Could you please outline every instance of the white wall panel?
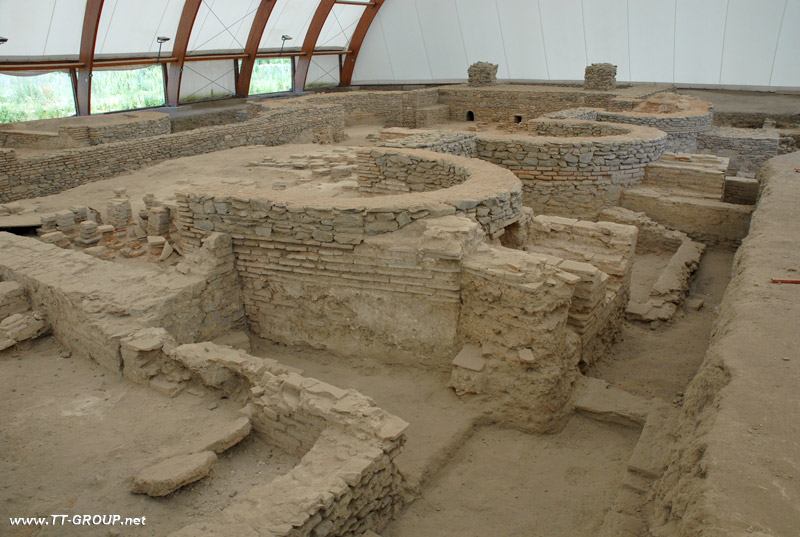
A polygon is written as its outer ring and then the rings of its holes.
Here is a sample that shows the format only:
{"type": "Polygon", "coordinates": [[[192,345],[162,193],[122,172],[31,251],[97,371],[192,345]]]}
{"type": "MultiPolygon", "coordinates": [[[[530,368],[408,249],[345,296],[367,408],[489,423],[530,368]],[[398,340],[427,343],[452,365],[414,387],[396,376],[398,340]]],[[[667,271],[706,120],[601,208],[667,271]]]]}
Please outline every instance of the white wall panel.
{"type": "Polygon", "coordinates": [[[233,60],[219,60],[215,61],[204,61],[188,62],[184,65],[184,69],[181,80],[181,88],[180,101],[184,102],[218,97],[233,94],[235,90],[233,64],[233,60]]]}
{"type": "Polygon", "coordinates": [[[508,67],[510,78],[515,79],[522,79],[545,80],[549,79],[547,61],[545,54],[537,0],[497,0],[497,5],[500,16],[500,24],[504,43],[508,58],[508,67]]]}
{"type": "Polygon", "coordinates": [[[302,46],[305,35],[311,20],[319,4],[319,0],[278,0],[265,29],[259,48],[264,49],[279,49],[282,43],[281,36],[285,34],[290,36],[294,39],[286,42],[286,49],[294,48],[298,49],[302,46]]]}
{"type": "Polygon", "coordinates": [[[426,44],[427,36],[424,36],[420,27],[414,0],[402,0],[398,2],[388,0],[380,12],[382,28],[384,34],[386,45],[391,56],[391,67],[396,80],[431,80],[431,72],[428,62],[429,54],[434,54],[430,48],[431,44],[426,44]],[[391,7],[386,13],[383,12],[386,7],[391,7]]]}
{"type": "MultiPolygon", "coordinates": [[[[437,80],[466,80],[468,63],[455,3],[455,0],[413,0],[418,12],[424,38],[430,70],[428,77],[437,80]]],[[[398,79],[403,79],[395,65],[395,74],[398,79]]],[[[402,28],[398,28],[393,31],[402,32],[402,28]]],[[[394,52],[390,41],[390,52],[394,52]]],[[[384,31],[389,32],[385,24],[384,31]]],[[[409,0],[399,0],[404,3],[409,0]]]]}
{"type": "Polygon", "coordinates": [[[386,43],[383,30],[382,14],[389,10],[385,9],[394,2],[390,1],[379,11],[366,35],[355,66],[352,83],[357,84],[394,81],[395,79],[392,69],[391,58],[386,43]]]}
{"type": "Polygon", "coordinates": [[[346,48],[348,44],[364,10],[363,6],[336,4],[332,9],[321,31],[317,44],[317,48],[333,47],[342,49],[346,48]]]}
{"type": "Polygon", "coordinates": [[[671,0],[629,0],[629,7],[630,49],[631,59],[631,80],[635,82],[664,82],[671,83],[673,79],[673,68],[675,25],[675,2],[671,0]]]}
{"type": "Polygon", "coordinates": [[[339,83],[339,57],[334,55],[313,56],[310,64],[306,83],[306,87],[323,84],[332,84],[334,85],[339,83]]]}
{"type": "Polygon", "coordinates": [[[586,65],[586,53],[582,21],[580,0],[539,0],[540,9],[543,22],[543,31],[550,76],[552,80],[570,80],[583,79],[584,72],[586,65]]]}
{"type": "Polygon", "coordinates": [[[95,49],[96,55],[135,53],[142,54],[158,52],[157,35],[170,36],[171,40],[163,44],[162,54],[171,52],[177,27],[183,7],[183,0],[112,0],[105,0],[98,28],[98,33],[95,49]]]}
{"type": "Polygon", "coordinates": [[[583,10],[588,59],[588,64],[597,63],[610,63],[617,66],[617,81],[630,81],[628,46],[627,0],[583,0],[583,10]]]}
{"type": "MultiPolygon", "coordinates": [[[[727,17],[720,83],[724,85],[768,85],[781,20],[786,0],[760,0],[756,2],[749,0],[730,0],[727,17]]],[[[791,30],[796,32],[797,28],[791,30]]]]}
{"type": "Polygon", "coordinates": [[[17,56],[26,57],[78,55],[86,0],[37,0],[35,7],[29,2],[14,0],[0,0],[0,34],[10,40],[0,48],[0,57],[4,58],[17,56]]]}
{"type": "Polygon", "coordinates": [[[675,66],[675,83],[718,84],[722,57],[722,47],[725,28],[725,19],[727,7],[727,0],[678,0],[676,17],[675,66]]]}
{"type": "Polygon", "coordinates": [[[258,7],[258,0],[203,0],[197,15],[190,39],[188,48],[189,52],[196,51],[223,50],[242,51],[244,48],[255,13],[258,7]]]}
{"type": "Polygon", "coordinates": [[[457,0],[456,6],[465,46],[468,66],[480,60],[499,65],[497,76],[502,79],[510,78],[503,37],[498,15],[498,7],[495,0],[457,0]]]}
{"type": "Polygon", "coordinates": [[[794,87],[800,87],[800,30],[800,0],[789,0],[783,18],[783,22],[773,66],[770,84],[775,86],[794,87]]]}

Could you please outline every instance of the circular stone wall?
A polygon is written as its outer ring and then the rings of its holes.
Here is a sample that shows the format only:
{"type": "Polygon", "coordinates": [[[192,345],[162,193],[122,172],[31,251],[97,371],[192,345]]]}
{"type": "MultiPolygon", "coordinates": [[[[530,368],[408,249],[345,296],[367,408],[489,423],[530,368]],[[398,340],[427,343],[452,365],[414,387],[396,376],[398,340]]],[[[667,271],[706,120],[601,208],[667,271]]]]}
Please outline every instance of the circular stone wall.
{"type": "Polygon", "coordinates": [[[707,131],[711,128],[713,112],[709,103],[688,97],[669,93],[653,95],[630,111],[597,111],[597,121],[638,125],[656,128],[668,134],[665,150],[671,152],[696,153],[697,149],[697,135],[707,131]]]}
{"type": "Polygon", "coordinates": [[[507,134],[488,132],[478,132],[478,157],[506,168],[513,172],[523,182],[523,203],[537,212],[592,219],[605,207],[617,205],[623,187],[638,184],[643,179],[645,166],[658,159],[665,149],[667,135],[660,130],[634,125],[600,125],[594,122],[565,120],[534,120],[528,125],[535,133],[552,132],[565,132],[566,136],[547,136],[532,134],[507,134]],[[608,133],[600,136],[579,136],[583,132],[602,132],[608,133]]]}

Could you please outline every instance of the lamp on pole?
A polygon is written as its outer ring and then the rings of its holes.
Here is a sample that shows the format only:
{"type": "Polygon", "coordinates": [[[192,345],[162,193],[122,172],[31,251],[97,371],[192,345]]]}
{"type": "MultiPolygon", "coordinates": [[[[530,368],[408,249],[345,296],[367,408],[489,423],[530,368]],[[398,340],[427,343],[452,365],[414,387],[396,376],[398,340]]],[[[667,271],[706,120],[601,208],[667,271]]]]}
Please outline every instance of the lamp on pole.
{"type": "Polygon", "coordinates": [[[170,37],[162,36],[158,36],[157,39],[158,45],[159,43],[159,48],[157,58],[157,63],[159,63],[160,59],[160,55],[163,43],[170,41],[170,37]]]}
{"type": "Polygon", "coordinates": [[[286,34],[284,34],[281,36],[282,42],[282,44],[279,55],[282,55],[282,52],[284,48],[285,43],[287,40],[291,40],[294,39],[290,36],[286,34]]]}
{"type": "Polygon", "coordinates": [[[5,44],[7,41],[8,43],[8,38],[4,37],[0,37],[0,45],[5,44]]]}

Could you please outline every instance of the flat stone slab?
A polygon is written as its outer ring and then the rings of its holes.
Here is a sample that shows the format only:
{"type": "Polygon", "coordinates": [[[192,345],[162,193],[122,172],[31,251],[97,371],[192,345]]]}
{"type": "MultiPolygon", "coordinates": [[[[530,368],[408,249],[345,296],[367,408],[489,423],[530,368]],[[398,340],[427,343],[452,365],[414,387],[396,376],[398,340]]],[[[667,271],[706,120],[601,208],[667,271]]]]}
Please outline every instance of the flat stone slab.
{"type": "Polygon", "coordinates": [[[594,419],[630,427],[638,427],[644,425],[651,409],[651,404],[643,398],[631,394],[625,391],[611,386],[603,380],[589,377],[582,377],[579,381],[576,389],[578,393],[575,402],[575,410],[594,419]]]}
{"type": "Polygon", "coordinates": [[[203,436],[199,442],[201,449],[220,454],[237,444],[246,437],[251,431],[251,423],[248,417],[242,417],[215,430],[210,431],[203,436]]]}
{"type": "Polygon", "coordinates": [[[480,347],[473,345],[465,345],[456,356],[452,363],[455,366],[461,367],[469,370],[479,372],[484,369],[486,362],[482,357],[482,353],[480,347]]]}
{"type": "Polygon", "coordinates": [[[35,213],[31,213],[29,214],[19,214],[4,216],[0,216],[0,229],[24,228],[31,227],[41,227],[41,214],[35,213]]]}
{"type": "Polygon", "coordinates": [[[666,426],[667,416],[667,407],[655,409],[649,413],[648,417],[639,440],[628,463],[629,472],[637,473],[652,479],[660,478],[666,468],[668,451],[671,441],[665,434],[669,430],[666,426]]]}
{"type": "Polygon", "coordinates": [[[143,470],[133,478],[131,492],[147,494],[152,497],[158,497],[165,496],[208,475],[218,458],[213,451],[204,451],[188,455],[180,455],[166,459],[143,470]]]}

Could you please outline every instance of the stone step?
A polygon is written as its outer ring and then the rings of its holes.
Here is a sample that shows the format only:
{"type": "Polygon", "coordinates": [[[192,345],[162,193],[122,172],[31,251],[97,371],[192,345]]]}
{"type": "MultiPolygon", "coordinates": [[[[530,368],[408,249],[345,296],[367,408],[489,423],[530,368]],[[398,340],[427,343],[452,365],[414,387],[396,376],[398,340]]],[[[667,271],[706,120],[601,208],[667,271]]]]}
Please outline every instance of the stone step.
{"type": "Polygon", "coordinates": [[[667,432],[670,428],[666,427],[669,407],[665,406],[655,407],[649,413],[638,442],[628,463],[628,471],[654,479],[661,477],[665,469],[669,447],[671,443],[667,432]]]}
{"type": "Polygon", "coordinates": [[[577,396],[574,405],[576,411],[596,420],[636,428],[643,426],[651,409],[651,405],[649,401],[612,386],[603,380],[589,377],[582,377],[578,382],[576,389],[577,396]]]}

